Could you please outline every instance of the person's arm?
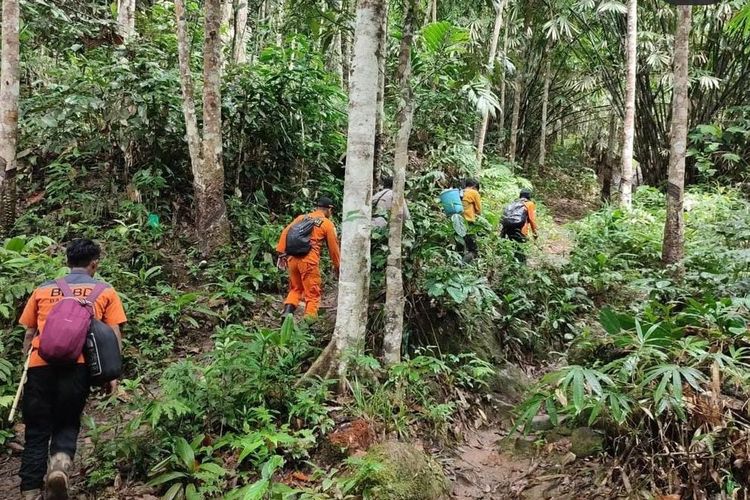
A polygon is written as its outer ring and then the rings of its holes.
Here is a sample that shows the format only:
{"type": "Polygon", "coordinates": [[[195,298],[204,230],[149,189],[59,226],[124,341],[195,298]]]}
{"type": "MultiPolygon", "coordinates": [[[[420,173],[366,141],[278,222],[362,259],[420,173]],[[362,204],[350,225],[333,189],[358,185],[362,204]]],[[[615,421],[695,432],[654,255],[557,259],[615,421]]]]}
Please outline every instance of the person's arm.
{"type": "Polygon", "coordinates": [[[282,232],[276,248],[277,253],[281,254],[285,253],[286,249],[286,245],[287,235],[290,228],[292,224],[285,226],[282,232]]]}
{"type": "Polygon", "coordinates": [[[25,334],[23,344],[23,356],[27,356],[31,347],[31,343],[33,339],[36,335],[38,330],[34,327],[35,328],[27,328],[25,334]]]}
{"type": "Polygon", "coordinates": [[[479,193],[477,192],[475,196],[475,209],[477,214],[481,216],[482,210],[482,206],[481,197],[479,193]]]}
{"type": "Polygon", "coordinates": [[[528,219],[531,226],[531,229],[535,237],[538,237],[538,229],[536,217],[536,208],[535,203],[531,202],[528,207],[528,219]]]}
{"type": "Polygon", "coordinates": [[[340,249],[334,224],[330,220],[326,220],[325,226],[326,240],[333,266],[337,272],[340,267],[340,249]]]}
{"type": "Polygon", "coordinates": [[[23,354],[27,355],[31,346],[31,343],[38,330],[37,318],[38,310],[36,296],[36,291],[34,291],[25,306],[19,321],[19,323],[26,328],[23,344],[23,354]]]}
{"type": "MultiPolygon", "coordinates": [[[[102,294],[102,299],[107,300],[102,317],[102,321],[111,327],[117,338],[120,351],[122,353],[122,338],[121,325],[127,322],[127,318],[125,313],[124,308],[119,296],[112,287],[102,294]]],[[[118,384],[118,380],[113,380],[104,386],[104,391],[108,393],[113,393],[117,390],[118,384]]]]}

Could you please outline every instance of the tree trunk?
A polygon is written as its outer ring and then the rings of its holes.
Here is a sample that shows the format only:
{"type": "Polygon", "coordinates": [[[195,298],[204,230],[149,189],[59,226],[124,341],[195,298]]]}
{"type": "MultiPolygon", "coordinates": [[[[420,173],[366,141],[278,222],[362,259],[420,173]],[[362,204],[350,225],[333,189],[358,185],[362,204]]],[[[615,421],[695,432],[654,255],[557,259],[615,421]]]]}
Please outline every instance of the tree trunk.
{"type": "Polygon", "coordinates": [[[119,0],[117,13],[118,33],[122,38],[126,44],[135,34],[135,18],[136,0],[119,0]]]}
{"type": "Polygon", "coordinates": [[[388,6],[386,2],[385,11],[380,28],[379,36],[378,57],[378,87],[377,102],[376,131],[374,153],[374,175],[379,175],[381,167],[381,162],[385,147],[385,112],[384,101],[385,97],[386,63],[387,54],[388,6]]]}
{"type": "Polygon", "coordinates": [[[8,231],[15,221],[15,210],[16,188],[15,184],[16,164],[16,152],[18,132],[20,73],[19,56],[20,52],[19,41],[20,9],[18,0],[2,0],[2,46],[0,54],[0,214],[3,232],[8,231]]]}
{"type": "Polygon", "coordinates": [[[385,9],[385,0],[360,0],[357,9],[353,65],[349,103],[347,158],[342,215],[342,246],[345,250],[342,255],[341,263],[336,324],[331,342],[307,372],[306,376],[322,375],[325,379],[337,374],[343,386],[349,357],[363,352],[367,320],[370,267],[371,210],[374,138],[376,129],[378,66],[378,51],[380,28],[385,9]]]}
{"type": "Polygon", "coordinates": [[[201,164],[201,144],[200,133],[197,125],[192,74],[190,67],[190,47],[188,39],[187,23],[184,0],[175,0],[175,11],[177,31],[177,41],[181,88],[183,97],[182,104],[186,127],[186,136],[191,162],[192,172],[194,179],[200,178],[201,164]]]}
{"type": "Polygon", "coordinates": [[[668,176],[667,197],[667,214],[664,233],[662,259],[665,265],[679,264],[684,256],[684,235],[683,202],[685,175],[685,160],[686,156],[689,103],[688,95],[689,89],[689,39],[691,28],[691,6],[687,5],[677,6],[678,15],[677,26],[674,42],[673,96],[672,109],[671,142],[668,176]]]}
{"type": "MultiPolygon", "coordinates": [[[[235,17],[234,0],[221,0],[221,13],[220,36],[222,44],[222,56],[226,48],[226,52],[231,54],[232,47],[234,46],[234,39],[235,35],[234,31],[235,21],[235,17]]],[[[227,61],[222,57],[222,65],[227,61]]]]}
{"type": "MultiPolygon", "coordinates": [[[[497,150],[498,154],[502,154],[503,148],[503,143],[505,139],[505,119],[506,115],[505,111],[506,101],[506,88],[507,86],[505,61],[503,65],[500,77],[501,78],[500,87],[500,103],[499,116],[497,121],[498,125],[499,137],[497,150]]],[[[509,31],[510,27],[510,20],[511,16],[508,16],[505,24],[505,28],[503,38],[503,60],[507,57],[509,31]]]]}
{"type": "Polygon", "coordinates": [[[248,39],[248,0],[235,0],[234,29],[234,34],[232,50],[232,60],[234,64],[244,64],[247,62],[246,47],[248,39]]]}
{"type": "MultiPolygon", "coordinates": [[[[487,74],[491,82],[494,66],[497,53],[497,49],[503,18],[504,0],[500,0],[497,6],[494,27],[490,42],[489,54],[487,68],[487,74]]],[[[480,122],[478,131],[476,135],[477,161],[481,170],[483,158],[483,153],[487,130],[489,123],[489,111],[484,111],[480,122]]]]}
{"type": "Polygon", "coordinates": [[[601,174],[601,198],[603,202],[610,203],[612,194],[612,183],[613,177],[612,173],[614,169],[617,128],[617,112],[611,112],[609,126],[608,130],[607,149],[601,174]]]}
{"type": "MultiPolygon", "coordinates": [[[[346,92],[349,92],[352,67],[352,29],[346,29],[342,35],[342,47],[341,51],[342,55],[342,73],[343,87],[346,92]]],[[[347,13],[347,25],[349,19],[356,9],[356,0],[344,0],[344,9],[347,13]]]]}
{"type": "Polygon", "coordinates": [[[202,161],[201,176],[195,182],[198,211],[198,228],[204,254],[211,254],[216,248],[229,242],[230,230],[224,197],[224,172],[222,160],[221,74],[222,48],[220,36],[221,18],[221,0],[206,0],[205,5],[204,43],[203,130],[202,161]]]}
{"type": "Polygon", "coordinates": [[[551,54],[548,55],[545,72],[544,88],[543,92],[542,111],[541,121],[540,140],[539,163],[539,168],[544,168],[546,161],[546,146],[547,124],[549,97],[549,93],[551,77],[551,54]]]}
{"type": "Polygon", "coordinates": [[[627,56],[626,66],[627,70],[626,78],[625,111],[623,129],[622,164],[621,169],[620,192],[620,205],[627,209],[632,208],[633,147],[634,139],[634,131],[636,87],[637,53],[637,0],[628,0],[626,52],[627,56]]]}
{"type": "MultiPolygon", "coordinates": [[[[343,46],[342,33],[343,29],[337,24],[335,33],[328,51],[327,68],[330,72],[336,75],[339,83],[343,87],[344,80],[343,77],[343,66],[342,55],[343,46]]],[[[333,0],[333,16],[337,19],[342,19],[344,15],[342,0],[333,0]]]]}
{"type": "Polygon", "coordinates": [[[409,0],[406,5],[404,26],[399,55],[398,82],[400,91],[399,108],[397,114],[398,132],[394,154],[393,189],[393,203],[391,209],[389,222],[389,253],[386,270],[386,300],[385,304],[386,326],[383,351],[385,364],[389,366],[400,362],[403,335],[404,313],[404,296],[402,266],[402,237],[404,218],[403,207],[405,202],[404,195],[405,176],[408,163],[408,148],[413,116],[413,94],[410,81],[411,73],[411,48],[414,35],[416,0],[409,0]]]}
{"type": "Polygon", "coordinates": [[[517,68],[517,75],[515,83],[514,96],[514,102],[512,115],[508,159],[510,163],[514,163],[516,155],[517,149],[518,132],[520,112],[521,102],[521,97],[523,90],[523,77],[520,68],[517,68]]]}
{"type": "Polygon", "coordinates": [[[221,25],[221,0],[206,0],[205,8],[203,115],[204,132],[202,142],[197,124],[192,76],[190,68],[190,53],[184,4],[184,0],[175,0],[175,12],[177,23],[180,78],[183,97],[183,113],[185,117],[187,140],[191,159],[196,209],[195,224],[201,250],[205,255],[210,255],[215,249],[229,241],[229,225],[224,198],[224,174],[222,162],[221,110],[220,86],[221,80],[221,43],[219,30],[221,25]]]}

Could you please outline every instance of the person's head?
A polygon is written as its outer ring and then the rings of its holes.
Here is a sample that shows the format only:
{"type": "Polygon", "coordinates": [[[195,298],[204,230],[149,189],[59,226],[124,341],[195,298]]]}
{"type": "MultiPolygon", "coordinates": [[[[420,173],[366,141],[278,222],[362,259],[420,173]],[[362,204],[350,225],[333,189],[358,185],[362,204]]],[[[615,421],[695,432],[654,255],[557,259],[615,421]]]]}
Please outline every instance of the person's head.
{"type": "Polygon", "coordinates": [[[100,247],[93,241],[89,239],[76,239],[69,243],[66,249],[68,267],[73,268],[77,268],[86,269],[92,277],[95,275],[98,265],[101,253],[100,247]]]}
{"type": "Polygon", "coordinates": [[[317,206],[318,210],[322,211],[329,219],[332,215],[332,211],[334,207],[334,203],[330,198],[323,196],[318,201],[317,206]]]}
{"type": "Polygon", "coordinates": [[[520,198],[528,200],[531,200],[532,198],[532,194],[531,190],[523,188],[520,192],[520,198]]]}
{"type": "Polygon", "coordinates": [[[467,188],[471,188],[477,190],[479,190],[479,182],[474,179],[470,178],[465,180],[465,187],[467,188]]]}
{"type": "Polygon", "coordinates": [[[384,189],[393,189],[393,177],[389,176],[384,176],[382,177],[381,178],[381,184],[384,189]]]}

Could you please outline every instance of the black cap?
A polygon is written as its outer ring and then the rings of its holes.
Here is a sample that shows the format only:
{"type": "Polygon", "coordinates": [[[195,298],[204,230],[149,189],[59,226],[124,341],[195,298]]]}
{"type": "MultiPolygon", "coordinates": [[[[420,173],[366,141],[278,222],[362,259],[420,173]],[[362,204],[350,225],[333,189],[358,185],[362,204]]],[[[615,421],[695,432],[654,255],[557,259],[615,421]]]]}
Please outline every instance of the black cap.
{"type": "Polygon", "coordinates": [[[322,197],[318,199],[317,207],[322,208],[334,208],[335,204],[334,206],[333,200],[327,197],[322,197]]]}
{"type": "Polygon", "coordinates": [[[520,191],[520,197],[523,198],[530,200],[531,200],[532,196],[532,194],[531,190],[525,188],[520,191]]]}

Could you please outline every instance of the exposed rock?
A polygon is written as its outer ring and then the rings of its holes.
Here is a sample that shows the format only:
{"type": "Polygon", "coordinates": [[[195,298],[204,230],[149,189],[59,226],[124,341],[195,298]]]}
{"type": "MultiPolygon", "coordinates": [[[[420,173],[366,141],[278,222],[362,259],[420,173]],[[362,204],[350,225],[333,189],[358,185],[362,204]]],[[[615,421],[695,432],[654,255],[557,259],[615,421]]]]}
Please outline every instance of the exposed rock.
{"type": "Polygon", "coordinates": [[[365,460],[379,462],[382,466],[369,474],[368,481],[372,486],[369,490],[368,498],[375,500],[438,500],[448,492],[448,485],[445,477],[442,468],[423,452],[409,444],[392,441],[373,446],[365,456],[365,460]]]}
{"type": "Polygon", "coordinates": [[[574,430],[570,436],[571,446],[571,452],[580,458],[594,455],[602,451],[604,442],[602,436],[591,428],[589,427],[582,427],[574,430]]]}

